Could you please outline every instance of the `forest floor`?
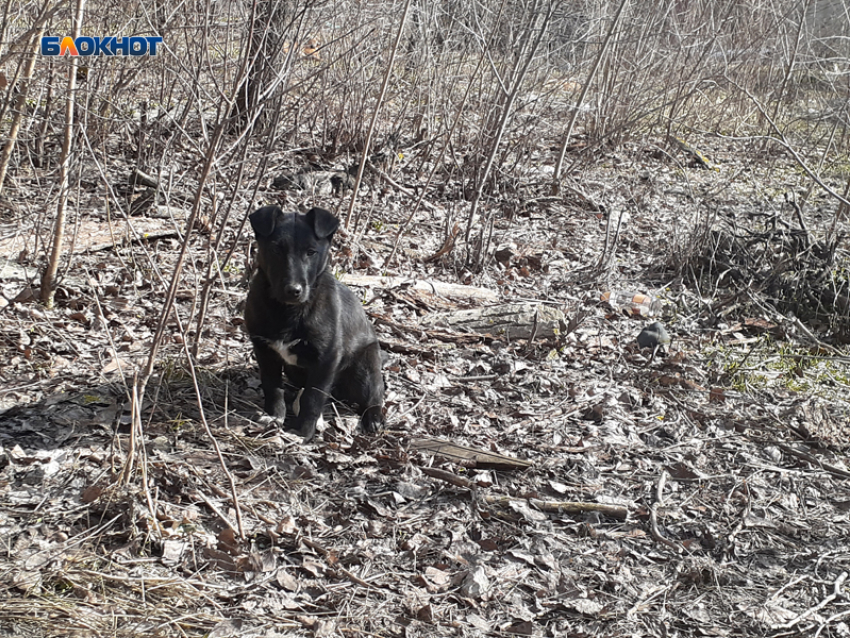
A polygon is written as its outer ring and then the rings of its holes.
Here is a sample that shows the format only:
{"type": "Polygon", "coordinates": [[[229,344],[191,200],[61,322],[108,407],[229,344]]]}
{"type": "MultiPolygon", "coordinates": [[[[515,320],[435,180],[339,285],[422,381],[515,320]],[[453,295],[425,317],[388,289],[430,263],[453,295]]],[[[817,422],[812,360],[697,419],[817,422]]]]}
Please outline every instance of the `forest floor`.
{"type": "MultiPolygon", "coordinates": [[[[736,260],[748,249],[775,266],[792,236],[818,247],[832,224],[847,235],[833,199],[813,195],[803,208],[804,231],[784,195],[804,192],[809,180],[785,153],[766,153],[744,142],[707,138],[696,141],[711,163],[706,169],[679,150],[644,142],[578,156],[562,195],[548,192],[546,167],[529,167],[527,178],[485,202],[494,226],[483,269],[465,269],[466,202],[450,181],[429,192],[400,243],[397,258],[384,266],[414,199],[372,172],[356,210],[370,220],[335,238],[334,272],[396,278],[357,286],[387,353],[387,431],[374,436],[357,432],[356,417],[340,405],[311,444],[261,421],[259,377],[240,319],[250,271],[251,237],[239,227],[256,204],[322,205],[344,215],[348,197],[271,189],[272,178],[306,165],[293,153],[272,157],[258,197],[229,222],[223,238],[237,247],[213,287],[193,374],[184,357],[215,234],[199,224],[194,230],[175,306],[184,328],[173,318],[141,409],[144,446],[133,446],[130,434],[133,374],[144,365],[185,228],[179,201],[137,209],[129,220],[145,241],[119,243],[97,177],[74,196],[70,256],[53,310],[36,303],[37,266],[49,228],[31,229],[40,176],[18,173],[0,220],[0,635],[6,636],[571,636],[850,636],[850,468],[845,457],[850,436],[849,374],[841,327],[778,306],[775,284],[756,285],[736,260]],[[470,330],[452,321],[460,312],[494,307],[533,334],[470,330]],[[661,302],[660,317],[628,316],[599,299],[604,292],[650,294],[661,302]],[[654,318],[663,320],[673,340],[666,352],[639,349],[635,336],[654,318]],[[445,242],[457,223],[456,243],[445,242]]],[[[396,184],[415,187],[416,177],[397,166],[384,168],[396,184]]],[[[116,166],[109,179],[126,184],[129,167],[116,166]]],[[[833,271],[847,267],[847,250],[839,246],[833,271]]],[[[839,191],[844,178],[825,177],[839,191]]]]}

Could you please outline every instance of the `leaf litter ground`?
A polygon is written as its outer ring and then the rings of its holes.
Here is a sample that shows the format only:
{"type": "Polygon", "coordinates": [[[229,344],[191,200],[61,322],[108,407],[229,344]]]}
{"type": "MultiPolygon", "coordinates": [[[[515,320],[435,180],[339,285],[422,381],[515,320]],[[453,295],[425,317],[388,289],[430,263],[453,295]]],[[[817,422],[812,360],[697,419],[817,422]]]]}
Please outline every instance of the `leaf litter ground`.
{"type": "MultiPolygon", "coordinates": [[[[729,636],[848,636],[850,617],[846,578],[850,567],[847,366],[837,359],[806,367],[778,366],[782,350],[822,353],[795,324],[753,298],[723,314],[722,289],[697,290],[674,269],[692,257],[697,228],[708,219],[791,218],[781,205],[781,189],[799,186],[786,158],[772,160],[786,170],[744,164],[745,149],[729,143],[714,149],[718,170],[680,169],[638,146],[604,154],[573,174],[575,188],[556,198],[530,187],[492,200],[495,257],[478,274],[463,269],[463,241],[445,242],[454,222],[444,211],[466,211],[465,202],[443,201],[420,213],[401,244],[392,284],[358,287],[390,358],[386,368],[388,429],[378,436],[362,436],[351,413],[336,405],[327,428],[310,445],[261,421],[259,379],[240,320],[250,258],[249,239],[243,237],[215,289],[197,360],[197,392],[183,359],[183,338],[174,322],[143,405],[144,443],[127,484],[119,480],[128,460],[131,374],[144,360],[161,307],[163,287],[179,247],[180,220],[168,215],[156,240],[77,252],[51,311],[33,303],[28,287],[38,264],[6,244],[0,323],[3,353],[0,400],[0,634],[11,636],[729,636]],[[508,304],[535,302],[564,312],[563,326],[530,340],[462,330],[443,320],[461,310],[496,305],[464,295],[463,285],[486,289],[508,304]],[[634,342],[645,321],[626,317],[598,301],[600,290],[651,292],[663,298],[672,347],[654,358],[634,342]],[[452,296],[405,284],[412,279],[461,284],[452,296]],[[234,482],[228,477],[202,424],[207,422],[234,482]]],[[[378,211],[364,233],[338,237],[335,270],[379,276],[410,201],[375,178],[360,207],[378,211]]],[[[177,300],[181,322],[194,310],[210,238],[199,229],[177,300]]],[[[262,202],[303,203],[305,193],[267,191],[262,202]]],[[[825,199],[809,203],[812,225],[833,206],[825,199]]],[[[92,192],[80,210],[102,210],[92,192]]]]}

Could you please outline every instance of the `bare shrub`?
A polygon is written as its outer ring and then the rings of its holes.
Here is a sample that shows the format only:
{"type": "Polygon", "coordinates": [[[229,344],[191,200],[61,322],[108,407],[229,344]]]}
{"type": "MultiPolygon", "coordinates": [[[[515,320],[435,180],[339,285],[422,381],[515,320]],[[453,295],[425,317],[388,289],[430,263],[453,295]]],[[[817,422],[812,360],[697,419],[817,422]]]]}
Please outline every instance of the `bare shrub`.
{"type": "MultiPolygon", "coordinates": [[[[361,195],[339,193],[334,203],[382,224],[398,224],[400,240],[420,205],[430,211],[435,228],[454,229],[441,216],[450,208],[464,223],[463,241],[452,247],[458,274],[488,268],[491,249],[526,203],[548,195],[580,165],[592,165],[604,150],[644,144],[672,156],[678,152],[668,139],[709,134],[746,137],[768,153],[819,146],[807,160],[813,175],[843,171],[850,97],[846,40],[810,3],[670,2],[549,2],[545,0],[410,2],[408,20],[399,28],[405,3],[339,0],[191,3],[175,6],[154,0],[128,4],[89,0],[86,9],[87,34],[163,35],[160,55],[151,58],[95,57],[77,60],[74,120],[64,108],[70,60],[30,56],[39,30],[55,35],[71,34],[73,16],[66,3],[45,2],[6,13],[0,28],[8,87],[0,104],[5,141],[3,196],[24,201],[18,216],[32,250],[22,260],[45,269],[48,217],[70,191],[67,224],[74,229],[83,219],[134,220],[161,206],[185,210],[179,245],[202,244],[204,261],[184,263],[170,279],[167,271],[184,262],[139,251],[130,267],[158,290],[198,290],[198,300],[179,320],[196,355],[203,351],[203,326],[209,301],[240,239],[245,217],[278,167],[363,169],[361,195]],[[403,194],[407,210],[382,208],[381,187],[403,194]],[[29,196],[30,175],[38,187],[38,205],[29,196]],[[154,186],[141,187],[136,172],[152,177],[154,186]],[[71,141],[66,163],[60,153],[66,138],[71,141]]],[[[806,172],[802,209],[823,187],[806,172]]],[[[66,253],[56,261],[59,283],[74,264],[66,253]]],[[[173,325],[171,302],[165,302],[159,332],[173,325]]],[[[309,195],[286,194],[290,205],[304,204],[309,195]]],[[[827,232],[838,234],[839,209],[827,232]]]]}

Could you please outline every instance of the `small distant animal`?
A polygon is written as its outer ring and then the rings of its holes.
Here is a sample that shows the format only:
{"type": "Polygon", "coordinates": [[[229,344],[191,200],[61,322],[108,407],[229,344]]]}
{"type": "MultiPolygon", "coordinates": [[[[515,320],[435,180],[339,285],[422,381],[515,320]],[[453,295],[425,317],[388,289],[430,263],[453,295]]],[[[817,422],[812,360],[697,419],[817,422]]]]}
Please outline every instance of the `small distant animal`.
{"type": "Polygon", "coordinates": [[[656,321],[645,327],[637,336],[637,341],[640,348],[651,348],[656,349],[660,347],[666,348],[671,342],[671,338],[662,323],[656,321]]]}
{"type": "Polygon", "coordinates": [[[349,288],[335,279],[328,267],[332,237],[339,227],[339,221],[330,211],[315,207],[305,214],[285,213],[277,206],[265,206],[249,216],[258,244],[258,269],[252,281],[246,303],[245,320],[259,368],[266,412],[282,422],[287,413],[282,372],[299,393],[291,405],[295,418],[293,425],[307,441],[313,438],[326,401],[331,397],[355,406],[360,415],[360,427],[367,432],[377,431],[383,424],[384,385],[381,350],[375,333],[360,302],[349,288]]]}

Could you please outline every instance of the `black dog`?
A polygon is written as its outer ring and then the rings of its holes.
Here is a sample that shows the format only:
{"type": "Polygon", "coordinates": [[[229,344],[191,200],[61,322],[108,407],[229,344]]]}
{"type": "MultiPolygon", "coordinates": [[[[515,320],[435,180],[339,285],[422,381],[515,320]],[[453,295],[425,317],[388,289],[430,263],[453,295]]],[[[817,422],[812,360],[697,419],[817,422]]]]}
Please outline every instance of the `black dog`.
{"type": "Polygon", "coordinates": [[[252,281],[246,304],[245,319],[259,366],[267,413],[282,420],[286,414],[281,372],[285,372],[290,383],[301,390],[292,407],[296,417],[295,425],[307,441],[313,437],[327,398],[331,396],[358,407],[363,430],[370,432],[381,428],[384,390],[381,353],[376,336],[362,306],[350,289],[336,280],[328,268],[331,241],[340,221],[325,209],[314,208],[305,214],[283,213],[278,206],[267,206],[255,211],[249,218],[258,242],[258,270],[252,281]]]}

